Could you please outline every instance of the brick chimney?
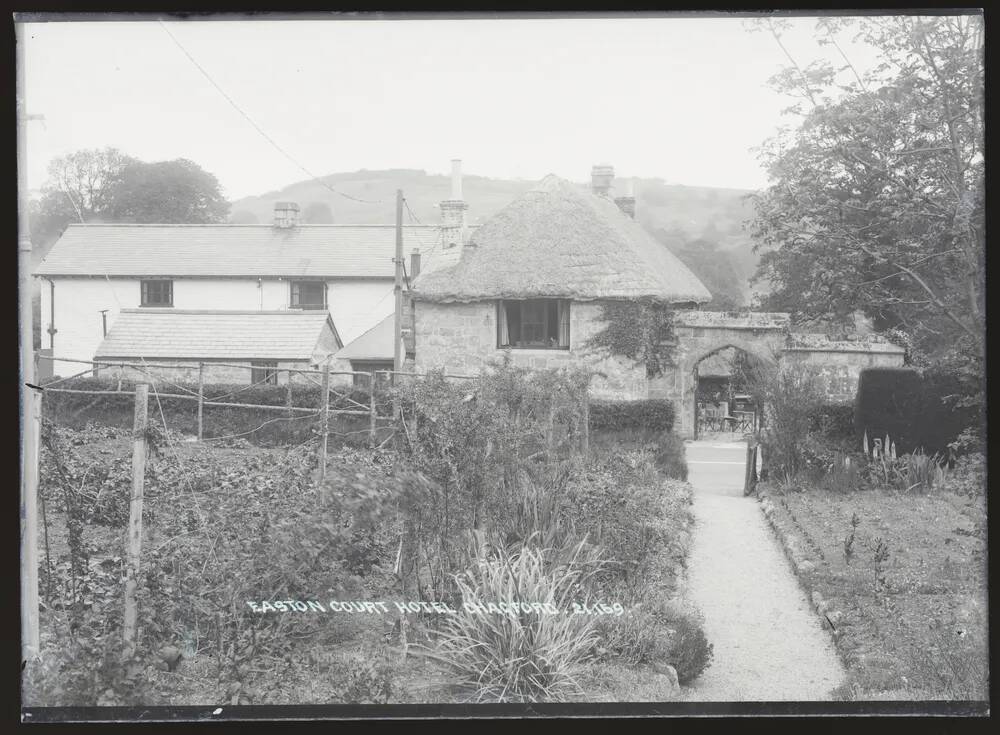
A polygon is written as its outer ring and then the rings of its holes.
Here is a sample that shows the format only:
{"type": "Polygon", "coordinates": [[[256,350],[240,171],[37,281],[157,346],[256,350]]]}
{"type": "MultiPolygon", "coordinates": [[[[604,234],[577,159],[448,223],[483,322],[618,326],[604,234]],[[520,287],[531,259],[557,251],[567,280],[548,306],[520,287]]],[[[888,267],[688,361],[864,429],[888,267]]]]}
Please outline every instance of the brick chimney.
{"type": "Polygon", "coordinates": [[[284,229],[294,228],[298,224],[299,214],[299,205],[294,202],[276,202],[274,208],[274,227],[284,229]]]}
{"type": "Polygon", "coordinates": [[[442,222],[441,226],[443,241],[443,245],[445,249],[455,246],[462,246],[465,238],[465,212],[468,207],[467,203],[463,200],[461,159],[453,159],[451,177],[451,195],[449,199],[441,202],[440,206],[442,222]]]}
{"type": "Polygon", "coordinates": [[[420,274],[421,260],[421,254],[418,248],[414,248],[411,254],[411,260],[409,276],[411,280],[416,278],[420,274]]]}
{"type": "Polygon", "coordinates": [[[632,179],[627,180],[627,194],[623,197],[616,197],[614,201],[624,214],[635,220],[636,210],[636,199],[634,193],[634,183],[632,179]]]}
{"type": "Polygon", "coordinates": [[[612,183],[614,176],[614,170],[612,166],[607,164],[600,164],[592,167],[592,190],[594,194],[601,196],[608,196],[611,189],[612,183]]]}

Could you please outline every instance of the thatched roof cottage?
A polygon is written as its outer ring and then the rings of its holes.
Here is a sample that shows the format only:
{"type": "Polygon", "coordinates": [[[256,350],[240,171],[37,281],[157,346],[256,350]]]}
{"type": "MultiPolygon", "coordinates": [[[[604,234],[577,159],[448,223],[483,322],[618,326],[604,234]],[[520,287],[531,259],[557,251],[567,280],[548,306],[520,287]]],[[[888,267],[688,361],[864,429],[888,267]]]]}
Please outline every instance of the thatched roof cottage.
{"type": "Polygon", "coordinates": [[[592,393],[606,397],[641,398],[650,394],[645,366],[620,356],[612,356],[588,348],[586,341],[602,328],[601,303],[618,300],[654,299],[678,305],[694,306],[711,300],[711,293],[685,265],[646,232],[634,218],[634,197],[611,198],[612,167],[599,165],[593,169],[591,192],[551,174],[478,228],[468,241],[455,265],[422,274],[414,283],[411,298],[413,336],[411,346],[418,372],[442,366],[451,372],[475,373],[508,350],[515,364],[540,368],[587,364],[600,374],[592,384],[592,393]]]}

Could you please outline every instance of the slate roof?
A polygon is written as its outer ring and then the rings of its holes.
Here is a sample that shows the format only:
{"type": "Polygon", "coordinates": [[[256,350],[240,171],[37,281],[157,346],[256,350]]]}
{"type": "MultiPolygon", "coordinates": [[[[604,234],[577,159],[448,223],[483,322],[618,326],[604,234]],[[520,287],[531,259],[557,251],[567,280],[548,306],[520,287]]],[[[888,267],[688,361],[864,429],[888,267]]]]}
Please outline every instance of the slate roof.
{"type": "Polygon", "coordinates": [[[249,359],[300,361],[312,359],[324,329],[328,327],[337,334],[328,312],[304,310],[268,311],[235,311],[156,309],[122,309],[96,353],[97,357],[108,358],[249,359]]]}
{"type": "Polygon", "coordinates": [[[638,222],[622,212],[611,199],[587,192],[567,181],[551,175],[481,225],[471,237],[456,265],[420,275],[415,284],[415,298],[433,301],[472,301],[500,298],[560,297],[580,300],[653,298],[669,302],[708,302],[713,296],[691,271],[664,246],[651,237],[638,222]]]}
{"type": "MultiPolygon", "coordinates": [[[[284,230],[270,225],[180,225],[70,224],[34,273],[43,276],[66,276],[263,277],[392,278],[394,274],[395,225],[299,225],[284,230]]],[[[410,225],[403,228],[404,251],[407,258],[415,246],[424,253],[437,249],[441,239],[441,229],[435,225],[410,225]]]]}
{"type": "Polygon", "coordinates": [[[394,360],[393,340],[394,328],[394,314],[390,314],[376,325],[349,343],[335,354],[335,358],[339,359],[360,360],[394,360]]]}

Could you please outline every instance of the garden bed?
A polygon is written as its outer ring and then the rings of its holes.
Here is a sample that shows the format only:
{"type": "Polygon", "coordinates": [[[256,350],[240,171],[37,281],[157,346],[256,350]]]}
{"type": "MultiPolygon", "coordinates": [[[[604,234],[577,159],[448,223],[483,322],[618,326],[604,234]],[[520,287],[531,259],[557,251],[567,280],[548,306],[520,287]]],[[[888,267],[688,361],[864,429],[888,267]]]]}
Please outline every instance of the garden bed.
{"type": "Polygon", "coordinates": [[[850,676],[839,692],[844,699],[944,699],[973,700],[986,699],[987,641],[986,510],[982,475],[963,478],[960,473],[939,490],[907,493],[879,490],[840,492],[817,489],[784,492],[766,484],[758,487],[765,511],[834,640],[850,676]]]}
{"type": "MultiPolygon", "coordinates": [[[[440,615],[405,615],[409,655],[405,654],[400,614],[268,613],[255,619],[245,600],[288,599],[404,601],[395,571],[402,529],[396,512],[372,511],[371,524],[362,529],[345,522],[344,498],[385,497],[396,490],[391,469],[400,459],[390,452],[341,448],[328,457],[329,486],[338,497],[325,506],[315,487],[315,446],[259,447],[240,439],[211,443],[187,442],[177,434],[159,437],[147,467],[138,656],[124,667],[119,664],[128,488],[131,480],[131,435],[127,430],[91,426],[82,431],[63,428],[48,436],[42,456],[42,496],[45,504],[44,533],[40,528],[42,666],[29,674],[25,704],[68,705],[118,704],[183,705],[460,702],[469,694],[450,667],[416,654],[415,644],[428,643],[440,629],[440,615]],[[68,523],[67,501],[85,514],[84,522],[68,523]]],[[[689,485],[663,476],[655,446],[603,454],[596,450],[576,471],[568,500],[590,503],[574,518],[578,526],[619,553],[613,588],[634,591],[630,614],[659,601],[677,602],[691,524],[689,485]]],[[[676,679],[664,667],[672,654],[692,658],[691,671],[701,671],[687,628],[671,627],[671,618],[643,611],[637,618],[639,636],[615,638],[618,647],[603,647],[576,669],[580,701],[667,700],[677,693],[676,679]]],[[[364,502],[351,508],[354,517],[369,512],[364,502]]]]}

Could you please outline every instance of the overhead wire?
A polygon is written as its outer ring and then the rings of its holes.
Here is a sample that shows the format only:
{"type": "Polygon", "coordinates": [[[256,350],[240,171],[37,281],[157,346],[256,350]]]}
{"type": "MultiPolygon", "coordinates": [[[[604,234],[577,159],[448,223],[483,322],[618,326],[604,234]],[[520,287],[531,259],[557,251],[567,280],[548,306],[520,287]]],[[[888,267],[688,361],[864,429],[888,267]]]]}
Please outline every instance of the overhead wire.
{"type": "Polygon", "coordinates": [[[298,161],[281,146],[250,117],[215,80],[204,67],[200,64],[174,35],[163,21],[159,20],[160,25],[173,42],[189,60],[236,111],[273,147],[294,165],[316,182],[331,192],[352,201],[369,204],[383,204],[384,200],[368,200],[356,197],[337,190],[332,187],[298,161]]]}

